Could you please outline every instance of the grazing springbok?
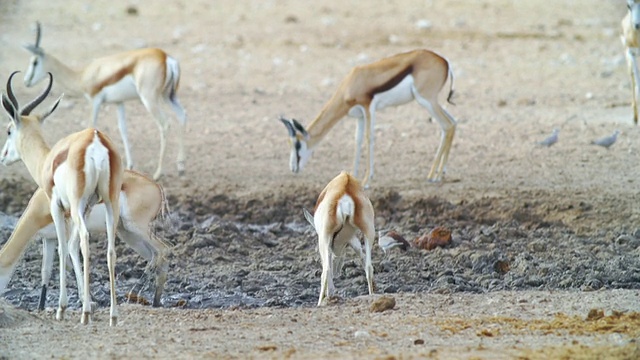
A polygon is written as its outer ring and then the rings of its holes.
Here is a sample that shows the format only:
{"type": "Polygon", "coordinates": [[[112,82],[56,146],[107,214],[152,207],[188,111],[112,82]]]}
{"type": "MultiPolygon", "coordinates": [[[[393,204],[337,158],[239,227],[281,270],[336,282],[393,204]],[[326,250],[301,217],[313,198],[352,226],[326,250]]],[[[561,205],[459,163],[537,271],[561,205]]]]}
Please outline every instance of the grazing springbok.
{"type": "Polygon", "coordinates": [[[366,187],[374,174],[374,136],[376,111],[391,106],[398,106],[414,100],[426,109],[439,123],[442,129],[441,141],[435,156],[435,160],[428,175],[428,181],[441,181],[455,133],[456,121],[438,102],[438,95],[448,78],[451,77],[451,85],[447,99],[449,103],[453,93],[453,74],[447,60],[433,52],[426,50],[416,50],[410,52],[402,53],[365,65],[355,67],[349,73],[312,123],[306,128],[294,119],[279,118],[288,129],[291,147],[290,160],[290,170],[295,173],[301,171],[311,156],[314,148],[340,120],[347,115],[357,118],[354,167],[354,176],[358,177],[363,135],[365,139],[369,161],[362,184],[366,187]]]}
{"type": "Polygon", "coordinates": [[[373,267],[371,261],[371,251],[375,235],[373,206],[357,180],[347,172],[343,172],[329,182],[318,197],[313,215],[303,208],[306,219],[316,230],[318,237],[318,247],[322,264],[321,285],[318,306],[321,306],[324,299],[332,295],[335,289],[333,282],[333,271],[335,265],[339,269],[340,265],[334,264],[334,260],[340,263],[347,246],[351,246],[356,252],[361,251],[360,240],[355,236],[358,229],[364,236],[364,252],[363,261],[368,287],[369,294],[373,294],[374,290],[373,267]]]}
{"type": "MultiPolygon", "coordinates": [[[[149,262],[151,267],[155,271],[154,294],[152,305],[156,307],[161,305],[161,297],[167,277],[168,264],[165,255],[168,248],[168,244],[154,236],[150,230],[151,223],[165,210],[166,202],[162,187],[145,176],[137,172],[125,170],[119,203],[120,207],[120,219],[118,223],[117,236],[149,262]]],[[[47,287],[51,277],[53,265],[53,256],[57,242],[57,236],[49,208],[49,201],[44,191],[39,188],[35,192],[10,237],[0,251],[0,294],[4,291],[10,280],[16,265],[30,241],[38,231],[43,238],[41,294],[38,309],[43,310],[45,306],[47,287]]],[[[104,204],[96,204],[89,216],[87,223],[88,230],[92,233],[102,233],[106,231],[104,219],[106,215],[104,204]]],[[[70,240],[70,253],[73,264],[80,299],[83,293],[82,282],[83,276],[78,255],[77,237],[70,240]]]]}
{"type": "Polygon", "coordinates": [[[42,123],[55,109],[59,103],[60,97],[48,111],[41,115],[30,115],[31,111],[44,100],[49,93],[53,83],[53,76],[49,72],[49,82],[45,91],[25,107],[21,109],[12,89],[12,79],[17,71],[11,74],[7,82],[7,94],[2,94],[2,104],[11,121],[7,129],[8,136],[2,152],[1,160],[5,166],[22,159],[30,174],[49,199],[49,208],[57,233],[60,271],[60,292],[59,305],[56,317],[60,321],[68,304],[65,270],[68,253],[66,215],[67,211],[73,223],[73,232],[79,233],[83,262],[83,308],[80,322],[85,325],[90,321],[91,307],[90,290],[90,254],[86,215],[99,201],[105,205],[105,219],[108,244],[107,261],[109,271],[111,300],[110,315],[110,326],[117,325],[117,302],[115,288],[115,235],[120,215],[119,199],[123,176],[123,167],[121,158],[110,139],[104,133],[92,128],[74,133],[58,141],[53,147],[49,147],[44,139],[41,127],[42,123]]]}
{"type": "Polygon", "coordinates": [[[638,66],[637,57],[640,53],[640,2],[633,0],[627,0],[628,12],[621,22],[622,28],[622,34],[621,38],[623,45],[626,49],[625,53],[632,87],[632,98],[633,120],[636,125],[638,122],[638,113],[637,100],[640,95],[640,75],[638,66]]]}
{"type": "Polygon", "coordinates": [[[56,81],[69,91],[82,92],[92,103],[92,125],[96,127],[99,108],[104,103],[117,103],[118,126],[122,137],[128,170],[134,167],[127,132],[124,104],[127,100],[139,99],[155,120],[160,131],[160,151],[157,169],[152,177],[155,181],[162,176],[162,166],[166,148],[166,139],[169,127],[163,107],[167,105],[173,109],[180,124],[178,140],[179,144],[177,166],[179,174],[183,176],[185,169],[184,141],[186,122],[186,113],[176,97],[180,78],[180,69],[178,61],[160,49],[152,48],[133,50],[95,59],[82,69],[76,70],[70,68],[55,57],[48,53],[40,46],[41,34],[41,27],[39,21],[36,25],[36,39],[34,44],[24,45],[33,55],[23,81],[26,87],[32,87],[44,78],[48,71],[56,77],[56,81]]]}

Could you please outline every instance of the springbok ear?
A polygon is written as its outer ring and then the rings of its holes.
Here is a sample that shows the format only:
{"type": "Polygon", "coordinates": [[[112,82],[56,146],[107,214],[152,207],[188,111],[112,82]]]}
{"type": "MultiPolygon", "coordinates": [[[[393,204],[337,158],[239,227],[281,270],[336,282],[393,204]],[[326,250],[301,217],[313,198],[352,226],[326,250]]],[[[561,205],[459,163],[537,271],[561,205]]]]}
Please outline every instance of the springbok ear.
{"type": "Polygon", "coordinates": [[[303,212],[306,219],[312,226],[315,230],[315,226],[313,214],[312,216],[307,209],[303,208],[303,212]]]}
{"type": "Polygon", "coordinates": [[[17,110],[14,105],[6,95],[3,92],[1,96],[2,98],[2,105],[6,112],[12,120],[12,121],[17,122],[19,117],[18,111],[17,110]]]}
{"type": "Polygon", "coordinates": [[[39,116],[39,122],[42,124],[47,117],[53,113],[58,106],[64,95],[64,92],[53,104],[47,111],[39,116]]]}
{"type": "Polygon", "coordinates": [[[303,125],[298,122],[297,120],[293,119],[291,121],[294,127],[308,140],[309,136],[309,135],[303,125]]]}
{"type": "Polygon", "coordinates": [[[287,129],[289,133],[290,137],[295,137],[295,134],[296,132],[291,121],[283,117],[280,117],[279,120],[284,124],[287,129]]]}

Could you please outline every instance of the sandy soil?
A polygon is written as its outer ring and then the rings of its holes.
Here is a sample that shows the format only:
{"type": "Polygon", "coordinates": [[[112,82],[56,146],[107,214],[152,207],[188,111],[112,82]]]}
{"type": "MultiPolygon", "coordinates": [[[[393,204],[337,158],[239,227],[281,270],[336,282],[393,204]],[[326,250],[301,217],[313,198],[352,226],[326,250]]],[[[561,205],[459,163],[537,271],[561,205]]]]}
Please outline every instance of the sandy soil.
{"type": "MultiPolygon", "coordinates": [[[[434,185],[425,181],[440,135],[437,123],[427,121],[429,115],[416,104],[382,111],[376,121],[376,176],[369,194],[377,205],[392,191],[408,201],[437,198],[452,205],[474,207],[479,218],[516,222],[521,209],[551,227],[547,241],[554,243],[564,231],[608,244],[624,234],[638,235],[640,215],[637,205],[640,130],[632,124],[629,83],[618,33],[625,6],[620,1],[478,1],[387,1],[344,4],[333,0],[311,4],[293,1],[248,2],[171,1],[157,7],[135,2],[114,5],[111,1],[84,2],[73,0],[61,3],[46,1],[0,3],[0,74],[26,69],[29,54],[20,47],[33,39],[29,24],[38,19],[43,25],[42,47],[76,67],[95,57],[141,46],[159,46],[180,60],[183,74],[179,96],[189,115],[187,177],[180,179],[175,169],[176,139],[171,139],[162,182],[174,209],[196,212],[217,207],[213,204],[202,204],[223,193],[245,213],[252,204],[281,210],[280,221],[299,219],[301,210],[285,206],[290,199],[304,199],[308,207],[327,181],[352,165],[354,120],[346,119],[334,128],[319,146],[303,174],[289,173],[287,132],[276,118],[281,114],[309,123],[351,67],[396,53],[424,46],[448,57],[455,73],[456,106],[447,106],[459,123],[444,183],[434,185]],[[612,133],[616,128],[624,132],[616,144],[607,150],[589,144],[593,139],[612,133]],[[560,128],[560,141],[549,149],[534,146],[555,128],[560,128]],[[131,4],[138,12],[126,11],[131,4]]],[[[63,323],[55,322],[48,313],[27,314],[4,305],[5,316],[18,320],[12,327],[0,329],[0,355],[8,358],[97,356],[105,358],[138,355],[148,357],[322,357],[329,354],[345,358],[422,357],[467,358],[592,356],[638,357],[638,290],[613,290],[608,285],[597,291],[491,292],[484,294],[392,294],[397,300],[396,311],[369,314],[370,296],[351,299],[326,307],[188,310],[121,305],[121,325],[109,330],[104,307],[98,310],[94,324],[82,328],[73,310],[63,323]],[[588,316],[591,309],[603,309],[605,318],[588,316]]],[[[147,173],[156,169],[158,130],[140,104],[128,104],[127,111],[137,168],[147,173]]],[[[89,125],[89,103],[70,94],[46,126],[50,141],[89,125]]],[[[0,171],[3,211],[15,214],[23,209],[33,185],[24,166],[18,165],[0,171]],[[20,197],[6,193],[19,188],[20,197]]],[[[118,140],[115,107],[107,107],[100,115],[99,126],[118,140]]],[[[34,95],[37,90],[16,87],[21,100],[34,95]]],[[[379,215],[375,222],[379,228],[398,225],[379,215]]],[[[421,229],[403,229],[415,234],[421,229]]]]}

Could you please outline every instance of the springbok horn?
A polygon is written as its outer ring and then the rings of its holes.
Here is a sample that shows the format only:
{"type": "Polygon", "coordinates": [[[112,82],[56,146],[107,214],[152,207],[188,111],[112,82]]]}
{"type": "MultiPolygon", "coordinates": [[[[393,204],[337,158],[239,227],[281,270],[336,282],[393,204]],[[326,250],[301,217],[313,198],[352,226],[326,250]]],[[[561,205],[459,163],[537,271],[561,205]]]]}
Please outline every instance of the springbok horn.
{"type": "Polygon", "coordinates": [[[24,116],[29,115],[31,111],[43,101],[48,95],[52,87],[53,82],[53,78],[52,74],[48,71],[49,78],[49,82],[46,89],[36,98],[29,103],[22,110],[20,114],[24,116]]]}

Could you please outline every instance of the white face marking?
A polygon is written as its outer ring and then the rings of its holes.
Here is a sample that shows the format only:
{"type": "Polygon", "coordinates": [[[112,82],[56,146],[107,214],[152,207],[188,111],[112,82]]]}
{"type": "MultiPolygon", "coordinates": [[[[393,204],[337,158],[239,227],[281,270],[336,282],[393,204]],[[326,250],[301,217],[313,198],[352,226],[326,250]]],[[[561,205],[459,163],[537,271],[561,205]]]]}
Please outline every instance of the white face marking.
{"type": "Polygon", "coordinates": [[[312,154],[312,150],[308,149],[307,145],[305,140],[297,138],[292,138],[292,146],[290,158],[290,168],[293,173],[297,173],[301,171],[304,167],[310,158],[312,154]]]}
{"type": "Polygon", "coordinates": [[[20,155],[17,149],[16,143],[17,133],[15,129],[15,126],[12,122],[7,128],[7,134],[8,136],[0,155],[0,161],[3,165],[7,166],[12,164],[20,160],[20,155]]]}
{"type": "Polygon", "coordinates": [[[30,60],[29,67],[26,71],[24,79],[24,83],[26,87],[30,87],[35,85],[45,78],[45,71],[43,70],[43,66],[44,60],[43,56],[37,55],[33,55],[30,60]]]}

